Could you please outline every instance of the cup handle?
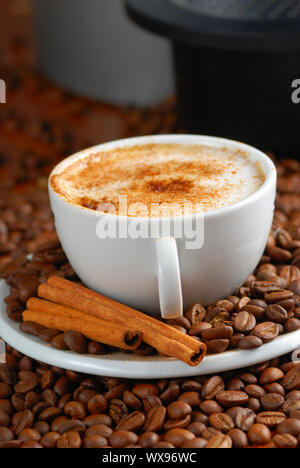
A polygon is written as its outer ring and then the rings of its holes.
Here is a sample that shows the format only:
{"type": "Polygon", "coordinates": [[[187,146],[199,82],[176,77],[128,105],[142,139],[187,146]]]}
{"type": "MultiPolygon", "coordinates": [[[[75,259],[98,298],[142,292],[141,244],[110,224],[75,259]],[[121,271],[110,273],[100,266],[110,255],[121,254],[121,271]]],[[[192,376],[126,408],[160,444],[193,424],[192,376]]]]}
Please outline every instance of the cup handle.
{"type": "Polygon", "coordinates": [[[176,242],[175,238],[167,237],[156,239],[157,274],[160,306],[162,319],[174,319],[183,316],[183,303],[180,271],[178,253],[176,242]]]}

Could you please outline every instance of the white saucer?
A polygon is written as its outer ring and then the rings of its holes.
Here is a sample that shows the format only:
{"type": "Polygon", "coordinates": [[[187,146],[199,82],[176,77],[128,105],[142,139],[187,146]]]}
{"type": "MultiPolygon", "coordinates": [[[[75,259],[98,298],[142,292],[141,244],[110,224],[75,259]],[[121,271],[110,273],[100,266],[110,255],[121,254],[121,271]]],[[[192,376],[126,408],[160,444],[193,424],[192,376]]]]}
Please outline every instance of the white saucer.
{"type": "Polygon", "coordinates": [[[3,280],[0,280],[0,336],[10,345],[25,355],[53,366],[91,375],[138,379],[153,379],[187,377],[218,373],[250,366],[263,362],[296,350],[300,345],[300,330],[292,333],[283,335],[272,342],[258,349],[249,351],[235,350],[216,355],[207,356],[199,366],[191,367],[177,360],[158,356],[142,357],[124,353],[115,353],[102,356],[81,355],[68,351],[59,351],[35,337],[21,331],[18,324],[10,320],[7,315],[4,300],[9,293],[9,288],[3,280]]]}

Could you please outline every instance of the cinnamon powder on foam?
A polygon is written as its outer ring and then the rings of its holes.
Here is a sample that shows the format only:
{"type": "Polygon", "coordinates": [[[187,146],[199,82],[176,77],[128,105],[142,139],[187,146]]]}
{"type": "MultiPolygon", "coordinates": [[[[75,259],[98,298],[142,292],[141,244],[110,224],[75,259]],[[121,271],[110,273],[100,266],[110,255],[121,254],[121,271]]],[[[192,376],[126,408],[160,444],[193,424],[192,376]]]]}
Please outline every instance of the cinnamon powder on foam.
{"type": "MultiPolygon", "coordinates": [[[[70,202],[77,205],[94,210],[105,211],[105,204],[113,204],[118,214],[119,195],[127,195],[127,205],[142,203],[147,206],[150,215],[152,204],[177,204],[183,211],[184,203],[192,203],[194,207],[192,211],[211,211],[234,204],[246,198],[258,190],[265,180],[263,172],[257,164],[251,162],[247,154],[240,150],[233,151],[225,147],[221,148],[214,148],[197,145],[161,144],[153,144],[124,148],[120,148],[91,154],[69,165],[59,173],[52,176],[51,183],[54,190],[70,202]]],[[[141,211],[138,216],[144,216],[141,211]]]]}

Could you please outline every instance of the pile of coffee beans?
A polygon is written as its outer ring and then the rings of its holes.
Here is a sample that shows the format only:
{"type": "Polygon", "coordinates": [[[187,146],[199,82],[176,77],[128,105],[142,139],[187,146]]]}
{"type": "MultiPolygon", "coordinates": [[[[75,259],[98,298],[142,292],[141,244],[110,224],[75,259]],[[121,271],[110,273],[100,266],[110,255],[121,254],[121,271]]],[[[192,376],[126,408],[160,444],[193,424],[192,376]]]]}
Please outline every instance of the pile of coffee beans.
{"type": "MultiPolygon", "coordinates": [[[[300,446],[300,366],[287,356],[244,370],[190,379],[167,379],[145,382],[87,376],[49,366],[28,358],[7,345],[6,364],[0,364],[0,448],[90,448],[94,447],[193,448],[242,448],[246,447],[295,448],[300,446]]],[[[58,241],[47,197],[47,177],[52,166],[65,155],[100,142],[128,136],[156,133],[170,133],[178,131],[173,100],[149,110],[120,109],[74,96],[45,82],[27,68],[33,59],[29,26],[30,12],[14,13],[5,0],[0,0],[1,10],[0,24],[1,28],[0,51],[4,68],[0,70],[0,76],[7,84],[7,103],[0,108],[0,275],[10,286],[10,294],[6,300],[8,317],[19,323],[22,329],[59,349],[98,355],[112,352],[111,348],[91,341],[71,330],[65,333],[47,329],[32,323],[22,323],[22,312],[28,298],[36,294],[37,287],[53,274],[73,280],[77,280],[58,241]]],[[[274,221],[266,251],[257,269],[235,294],[205,308],[196,303],[181,320],[167,322],[172,326],[206,343],[210,353],[221,353],[229,349],[250,349],[260,347],[283,334],[300,329],[300,162],[290,159],[277,163],[279,178],[274,221]]],[[[141,355],[153,354],[154,350],[145,345],[135,352],[141,355]]]]}
{"type": "MultiPolygon", "coordinates": [[[[281,334],[293,332],[300,329],[300,270],[297,265],[300,248],[300,241],[293,239],[288,230],[277,227],[270,237],[266,252],[257,270],[235,294],[206,308],[200,304],[196,304],[188,310],[183,318],[166,322],[180,331],[206,343],[209,353],[214,354],[237,348],[248,350],[261,347],[275,339],[281,334]],[[284,258],[280,261],[278,251],[284,258]]],[[[28,259],[25,252],[0,267],[0,276],[6,279],[11,288],[10,295],[6,298],[8,316],[14,321],[22,322],[22,313],[29,298],[36,295],[39,284],[46,282],[50,275],[56,275],[77,281],[76,276],[59,244],[55,233],[51,230],[25,243],[26,247],[33,249],[32,256],[28,259]]],[[[79,353],[104,354],[112,350],[106,346],[91,342],[78,333],[71,332],[61,333],[57,330],[50,330],[33,323],[22,323],[20,327],[23,331],[39,337],[44,341],[51,343],[57,349],[69,349],[79,353]]],[[[153,349],[144,345],[136,353],[144,355],[154,353],[153,349]]],[[[51,217],[48,206],[43,213],[47,216],[46,225],[53,229],[51,217]]],[[[24,215],[24,225],[33,218],[34,209],[30,210],[30,214],[24,215]]],[[[13,219],[17,228],[17,216],[10,215],[13,219]]],[[[9,232],[9,221],[6,226],[9,232]]]]}
{"type": "Polygon", "coordinates": [[[251,368],[224,374],[187,379],[158,380],[149,382],[87,376],[49,366],[33,360],[8,347],[5,364],[0,365],[0,448],[99,448],[103,447],[124,448],[136,447],[149,448],[245,448],[249,446],[271,448],[297,448],[300,444],[300,365],[289,361],[288,356],[251,368]]]}

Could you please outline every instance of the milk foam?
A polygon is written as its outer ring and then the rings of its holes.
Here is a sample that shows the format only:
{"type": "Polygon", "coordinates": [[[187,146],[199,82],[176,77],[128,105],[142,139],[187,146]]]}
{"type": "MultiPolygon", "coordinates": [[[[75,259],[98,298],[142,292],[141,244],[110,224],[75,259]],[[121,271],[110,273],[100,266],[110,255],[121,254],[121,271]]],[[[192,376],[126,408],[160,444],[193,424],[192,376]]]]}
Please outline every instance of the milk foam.
{"type": "MultiPolygon", "coordinates": [[[[259,166],[250,161],[249,155],[241,150],[232,150],[226,147],[218,148],[197,145],[161,144],[152,144],[127,148],[121,148],[91,154],[76,161],[52,176],[51,183],[55,191],[72,203],[95,210],[105,211],[105,204],[113,204],[119,213],[119,196],[127,196],[127,206],[137,203],[143,203],[147,208],[150,217],[152,203],[161,206],[165,204],[175,204],[183,211],[185,202],[193,205],[192,212],[211,211],[234,204],[248,197],[260,188],[265,179],[262,171],[259,166]]],[[[127,213],[131,216],[147,216],[143,210],[136,214],[127,213]]]]}

